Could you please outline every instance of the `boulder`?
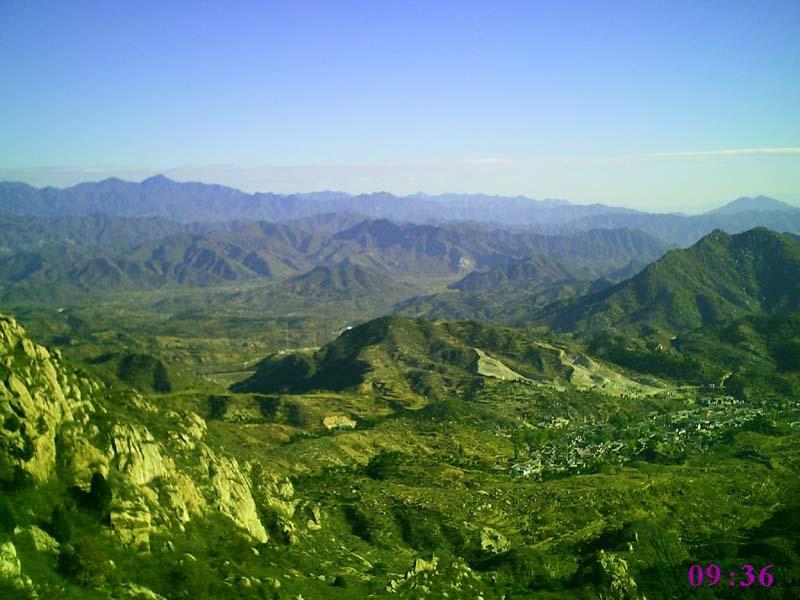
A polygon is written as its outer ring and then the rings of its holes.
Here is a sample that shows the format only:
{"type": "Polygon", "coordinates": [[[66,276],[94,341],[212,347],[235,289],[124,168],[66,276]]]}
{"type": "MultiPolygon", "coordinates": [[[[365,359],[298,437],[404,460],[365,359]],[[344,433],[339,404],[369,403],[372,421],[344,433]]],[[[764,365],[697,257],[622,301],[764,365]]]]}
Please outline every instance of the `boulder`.
{"type": "Polygon", "coordinates": [[[132,600],[167,600],[164,597],[143,586],[132,583],[127,583],[120,586],[121,598],[132,600]]]}
{"type": "Polygon", "coordinates": [[[334,429],[354,429],[357,425],[356,421],[346,416],[336,415],[332,415],[323,417],[323,424],[325,428],[329,430],[334,429]]]}
{"type": "Polygon", "coordinates": [[[511,545],[507,539],[501,533],[489,527],[485,527],[481,530],[480,537],[480,544],[482,550],[491,554],[500,554],[510,549],[511,545]]]}
{"type": "Polygon", "coordinates": [[[40,552],[55,556],[59,553],[60,545],[56,540],[47,533],[38,527],[32,525],[15,531],[15,538],[19,538],[19,543],[27,544],[38,552],[40,552]]]}
{"type": "Polygon", "coordinates": [[[8,541],[0,543],[0,579],[8,581],[14,581],[20,578],[21,574],[21,565],[17,555],[16,549],[13,542],[8,541]]]}
{"type": "Polygon", "coordinates": [[[149,537],[151,529],[151,516],[148,506],[141,500],[115,500],[110,511],[110,518],[111,528],[119,538],[122,544],[131,547],[144,550],[149,550],[149,537]]]}

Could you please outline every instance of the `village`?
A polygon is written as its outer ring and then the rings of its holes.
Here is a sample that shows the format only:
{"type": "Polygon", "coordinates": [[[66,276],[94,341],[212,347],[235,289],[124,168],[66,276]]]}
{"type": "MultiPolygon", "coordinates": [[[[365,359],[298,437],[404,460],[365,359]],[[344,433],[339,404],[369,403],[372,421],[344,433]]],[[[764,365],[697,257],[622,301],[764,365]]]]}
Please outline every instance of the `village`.
{"type": "Polygon", "coordinates": [[[547,440],[540,445],[527,443],[520,454],[526,457],[522,460],[516,460],[509,469],[513,475],[541,480],[561,476],[592,473],[607,465],[619,466],[634,460],[644,460],[663,463],[679,462],[689,454],[703,451],[726,440],[737,431],[749,429],[766,433],[773,426],[769,408],[749,404],[729,396],[706,396],[696,400],[692,407],[668,413],[651,412],[641,421],[621,427],[609,421],[600,422],[593,419],[580,422],[570,422],[562,418],[552,418],[538,424],[538,428],[548,431],[547,440]]]}

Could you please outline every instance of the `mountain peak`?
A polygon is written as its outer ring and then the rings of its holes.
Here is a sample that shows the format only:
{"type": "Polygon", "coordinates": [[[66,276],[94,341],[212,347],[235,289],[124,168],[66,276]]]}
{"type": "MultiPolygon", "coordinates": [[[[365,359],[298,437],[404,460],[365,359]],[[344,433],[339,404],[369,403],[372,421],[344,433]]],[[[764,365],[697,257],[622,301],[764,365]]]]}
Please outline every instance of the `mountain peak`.
{"type": "Polygon", "coordinates": [[[734,214],[744,212],[757,211],[761,212],[790,211],[800,210],[800,207],[796,207],[781,201],[763,195],[755,197],[741,197],[715,210],[711,211],[711,214],[734,214]]]}
{"type": "Polygon", "coordinates": [[[582,335],[595,335],[612,327],[626,328],[629,333],[640,336],[644,332],[672,335],[714,323],[739,318],[747,314],[772,315],[797,311],[800,307],[800,246],[794,238],[762,227],[732,235],[716,229],[688,249],[673,250],[632,278],[598,294],[578,299],[564,307],[554,306],[548,322],[558,329],[578,331],[582,335]]]}
{"type": "Polygon", "coordinates": [[[146,179],[142,181],[142,185],[150,186],[157,185],[162,185],[175,183],[174,181],[161,174],[157,174],[146,179]]]}

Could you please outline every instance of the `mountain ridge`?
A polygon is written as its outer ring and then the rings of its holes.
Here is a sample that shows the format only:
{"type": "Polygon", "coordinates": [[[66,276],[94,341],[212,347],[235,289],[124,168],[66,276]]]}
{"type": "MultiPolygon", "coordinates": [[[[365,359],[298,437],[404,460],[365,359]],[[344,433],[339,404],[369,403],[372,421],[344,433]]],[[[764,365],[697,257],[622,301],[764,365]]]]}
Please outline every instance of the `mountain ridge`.
{"type": "Polygon", "coordinates": [[[78,216],[99,212],[107,212],[120,216],[158,216],[184,222],[231,220],[285,220],[305,217],[327,212],[360,212],[371,217],[423,221],[432,219],[492,221],[499,206],[510,212],[504,222],[563,222],[568,216],[591,214],[599,212],[629,212],[630,209],[592,205],[582,206],[548,200],[540,201],[520,196],[490,196],[483,194],[443,194],[436,196],[396,196],[387,192],[354,195],[338,192],[317,192],[293,194],[256,193],[251,194],[226,186],[193,182],[178,182],[157,174],[139,183],[110,178],[97,182],[85,182],[66,188],[38,188],[13,182],[0,182],[0,210],[12,214],[39,216],[78,216]]]}
{"type": "Polygon", "coordinates": [[[733,236],[717,229],[688,249],[671,251],[633,277],[601,292],[570,302],[563,306],[555,305],[546,310],[540,320],[560,331],[570,331],[585,335],[619,327],[636,330],[645,334],[659,329],[670,335],[750,314],[774,314],[796,310],[800,305],[800,243],[792,236],[782,235],[763,228],[755,228],[733,236]]]}
{"type": "Polygon", "coordinates": [[[419,223],[471,221],[508,227],[538,227],[562,233],[602,228],[630,228],[639,229],[673,244],[690,245],[717,227],[734,234],[758,225],[777,230],[800,233],[800,210],[796,212],[786,203],[764,197],[738,199],[727,205],[700,215],[648,213],[627,208],[594,203],[582,205],[554,199],[536,200],[521,196],[495,196],[484,194],[417,194],[398,196],[385,192],[354,194],[333,191],[287,194],[260,192],[250,194],[231,187],[195,182],[176,182],[160,174],[138,183],[111,178],[96,182],[85,182],[66,188],[36,188],[25,183],[0,182],[0,214],[48,217],[81,216],[97,213],[107,213],[120,217],[160,217],[185,223],[236,221],[289,221],[327,213],[357,213],[367,218],[419,223]]]}
{"type": "Polygon", "coordinates": [[[96,289],[116,291],[176,286],[206,286],[230,282],[291,277],[321,265],[333,265],[347,259],[389,276],[420,274],[447,275],[466,272],[475,267],[488,267],[509,258],[543,253],[590,264],[600,263],[621,266],[634,259],[654,260],[669,248],[666,244],[641,232],[604,230],[567,236],[552,236],[522,231],[512,232],[457,224],[433,225],[399,224],[384,220],[316,216],[303,220],[281,223],[259,222],[234,223],[219,229],[214,225],[182,225],[156,219],[153,224],[164,223],[164,227],[151,226],[149,219],[128,221],[123,218],[110,218],[110,223],[122,223],[123,233],[108,234],[114,243],[99,245],[105,231],[113,231],[113,227],[97,227],[91,218],[62,218],[44,225],[32,218],[0,217],[11,225],[22,218],[34,239],[33,243],[24,233],[8,241],[21,251],[0,252],[0,279],[3,297],[14,301],[50,299],[56,302],[60,296],[78,296],[96,289]],[[63,240],[79,235],[86,236],[83,244],[75,245],[63,240]],[[35,238],[51,236],[47,243],[37,244],[35,238]],[[162,230],[165,237],[152,236],[162,230]],[[74,225],[60,227],[66,220],[74,225]]]}
{"type": "Polygon", "coordinates": [[[756,211],[760,212],[791,211],[800,210],[800,207],[796,206],[765,196],[759,196],[755,197],[740,197],[717,209],[710,211],[710,214],[734,214],[744,212],[756,211]]]}

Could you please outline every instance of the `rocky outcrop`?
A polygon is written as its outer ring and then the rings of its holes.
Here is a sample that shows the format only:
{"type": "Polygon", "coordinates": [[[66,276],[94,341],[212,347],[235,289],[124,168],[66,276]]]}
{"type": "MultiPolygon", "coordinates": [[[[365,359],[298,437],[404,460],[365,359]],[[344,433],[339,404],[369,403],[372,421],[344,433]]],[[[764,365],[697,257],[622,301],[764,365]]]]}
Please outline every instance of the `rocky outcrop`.
{"type": "Polygon", "coordinates": [[[127,475],[131,482],[135,485],[146,485],[155,479],[166,475],[168,470],[162,458],[159,446],[151,434],[146,428],[128,425],[114,424],[110,434],[109,457],[116,470],[127,475]]]}
{"type": "Polygon", "coordinates": [[[140,499],[117,501],[112,505],[110,513],[110,527],[118,536],[122,544],[126,546],[145,550],[149,549],[151,525],[152,520],[150,511],[145,501],[140,499]]]}
{"type": "Polygon", "coordinates": [[[7,580],[12,580],[21,576],[21,567],[19,559],[17,557],[16,548],[11,541],[0,543],[0,578],[7,580]]]}
{"type": "Polygon", "coordinates": [[[327,430],[336,429],[354,429],[357,425],[356,421],[346,416],[338,415],[331,415],[323,417],[323,425],[327,430]]]}
{"type": "MultiPolygon", "coordinates": [[[[23,592],[32,590],[33,585],[29,577],[25,576],[22,572],[21,565],[14,544],[9,541],[4,542],[0,542],[0,580],[20,592],[21,598],[23,592]]],[[[25,595],[30,598],[30,593],[25,595]]]]}
{"type": "MultiPolygon", "coordinates": [[[[310,530],[322,527],[322,513],[317,506],[304,502],[300,514],[291,481],[256,465],[238,460],[209,442],[206,421],[190,411],[164,409],[144,399],[134,391],[110,390],[67,366],[59,354],[32,343],[14,320],[0,316],[0,478],[12,483],[23,472],[37,485],[47,483],[88,499],[94,474],[100,473],[112,492],[103,519],[122,547],[148,552],[154,534],[170,536],[185,530],[186,522],[222,514],[254,542],[291,543],[297,534],[296,519],[310,530]]],[[[59,543],[39,527],[29,525],[15,529],[14,541],[21,550],[40,552],[55,558],[61,550],[59,543]]],[[[13,543],[7,541],[0,546],[0,577],[21,589],[29,585],[13,543]]],[[[121,589],[124,598],[158,598],[148,589],[126,584],[121,589]]],[[[51,506],[37,516],[38,522],[49,522],[51,506]]]]}
{"type": "MultiPolygon", "coordinates": [[[[53,473],[56,462],[56,439],[62,425],[67,422],[87,422],[96,407],[87,399],[102,386],[63,368],[58,352],[51,353],[45,348],[34,344],[26,337],[23,329],[11,318],[0,316],[0,447],[0,455],[4,460],[4,471],[22,470],[38,482],[45,482],[53,473]]],[[[8,477],[8,473],[0,473],[0,476],[8,477]]]]}
{"type": "Polygon", "coordinates": [[[60,544],[47,533],[38,527],[32,525],[24,528],[17,528],[14,533],[17,541],[22,549],[26,544],[33,549],[38,552],[44,553],[55,557],[59,553],[60,544]]]}
{"type": "Polygon", "coordinates": [[[462,558],[440,564],[440,559],[435,555],[429,560],[417,557],[411,568],[405,573],[404,577],[390,580],[386,588],[386,592],[401,594],[405,597],[447,597],[482,598],[476,586],[481,581],[462,558]]]}
{"type": "Polygon", "coordinates": [[[616,554],[601,550],[598,554],[597,558],[602,575],[604,591],[600,595],[601,600],[639,600],[641,597],[638,591],[638,586],[629,571],[627,562],[621,557],[616,554]]]}
{"type": "Polygon", "coordinates": [[[499,532],[489,527],[485,527],[481,530],[480,537],[480,545],[482,550],[490,554],[499,554],[510,549],[511,545],[507,539],[499,532]]]}
{"type": "Polygon", "coordinates": [[[164,597],[141,585],[131,583],[127,583],[120,586],[120,597],[127,600],[166,600],[164,597]]]}
{"type": "MultiPolygon", "coordinates": [[[[261,507],[268,520],[267,526],[279,539],[275,540],[284,543],[293,543],[296,538],[296,527],[293,520],[297,511],[299,501],[294,496],[294,489],[290,481],[264,469],[259,465],[253,465],[251,474],[254,485],[256,500],[261,507]]],[[[308,529],[318,529],[321,525],[321,514],[318,508],[316,514],[311,511],[308,529]]],[[[312,506],[306,506],[306,514],[312,510],[312,506]]]]}
{"type": "Polygon", "coordinates": [[[251,486],[235,459],[216,455],[206,448],[203,457],[208,469],[207,476],[210,480],[213,499],[219,512],[226,516],[260,542],[266,542],[268,538],[266,531],[259,518],[255,502],[252,495],[251,486]]]}

